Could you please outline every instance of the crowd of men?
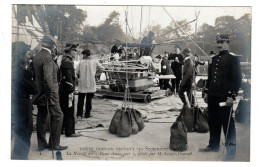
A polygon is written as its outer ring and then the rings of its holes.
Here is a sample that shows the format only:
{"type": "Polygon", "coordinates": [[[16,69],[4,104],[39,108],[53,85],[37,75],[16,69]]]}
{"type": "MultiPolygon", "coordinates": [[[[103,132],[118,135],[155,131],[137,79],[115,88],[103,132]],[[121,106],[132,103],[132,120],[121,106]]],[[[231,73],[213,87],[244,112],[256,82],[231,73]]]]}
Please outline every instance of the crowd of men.
{"type": "Polygon", "coordinates": [[[58,60],[56,44],[45,36],[41,41],[41,49],[34,55],[30,71],[28,68],[28,60],[27,53],[31,47],[23,42],[14,42],[12,48],[13,63],[12,102],[12,124],[13,128],[14,144],[12,159],[28,159],[28,155],[30,148],[30,140],[33,128],[32,113],[33,109],[33,105],[36,105],[38,110],[37,114],[36,129],[37,133],[38,149],[40,152],[46,149],[53,150],[65,150],[69,147],[60,145],[60,139],[61,133],[65,133],[66,137],[79,137],[80,135],[75,133],[74,104],[75,79],[78,78],[78,86],[79,96],[78,100],[77,113],[78,118],[82,118],[85,96],[87,97],[85,107],[85,118],[91,117],[92,99],[96,90],[95,76],[97,68],[102,71],[104,68],[99,62],[90,58],[91,52],[86,47],[82,52],[83,58],[80,62],[76,70],[74,69],[73,56],[70,52],[76,49],[72,46],[65,49],[60,62],[58,60]],[[49,141],[46,140],[46,131],[48,126],[50,129],[50,134],[49,141]],[[33,95],[32,100],[29,96],[33,95]]]}
{"type": "MultiPolygon", "coordinates": [[[[226,155],[226,160],[231,160],[234,158],[236,151],[236,133],[234,120],[232,116],[233,112],[233,103],[235,99],[242,82],[242,77],[239,56],[229,52],[229,35],[222,35],[218,34],[216,38],[216,47],[219,51],[218,55],[213,51],[210,52],[208,63],[208,78],[204,90],[204,100],[208,105],[208,119],[210,134],[209,145],[205,148],[198,149],[202,152],[218,152],[220,146],[221,128],[223,128],[225,137],[226,155]]],[[[195,102],[192,90],[195,85],[195,78],[198,73],[198,65],[204,65],[206,62],[201,62],[196,54],[193,56],[190,49],[186,48],[181,52],[181,48],[177,47],[174,54],[169,55],[166,53],[161,62],[161,74],[164,75],[174,74],[176,78],[171,80],[171,86],[169,80],[171,79],[165,79],[160,81],[160,87],[166,89],[171,89],[173,93],[178,94],[183,104],[182,110],[188,107],[188,103],[185,96],[184,91],[187,94],[190,107],[193,107],[195,102]]],[[[161,56],[157,56],[159,59],[161,56]]]]}
{"type": "MultiPolygon", "coordinates": [[[[66,137],[77,137],[81,135],[75,133],[74,110],[74,98],[73,93],[75,89],[75,84],[76,76],[78,79],[78,88],[79,94],[77,108],[77,116],[80,120],[83,116],[84,99],[86,98],[84,118],[91,118],[92,99],[96,90],[95,75],[97,70],[102,70],[105,68],[97,61],[90,58],[91,52],[86,48],[82,50],[83,57],[75,71],[71,52],[75,47],[69,47],[64,50],[62,61],[58,64],[57,57],[57,51],[55,43],[45,36],[41,42],[42,47],[40,51],[36,53],[32,61],[33,73],[27,69],[27,52],[31,48],[23,42],[17,42],[13,43],[12,53],[13,58],[12,91],[12,114],[13,132],[15,139],[12,159],[28,159],[28,155],[30,148],[30,140],[33,128],[32,117],[33,104],[37,106],[38,111],[36,125],[38,146],[39,152],[46,149],[55,150],[64,150],[69,147],[60,145],[60,136],[64,129],[66,137]],[[46,132],[47,126],[50,126],[50,134],[49,141],[46,140],[46,132]],[[29,97],[33,95],[32,101],[29,97]]],[[[241,73],[239,60],[237,56],[229,52],[229,37],[225,35],[218,35],[216,41],[219,52],[216,56],[213,51],[209,60],[208,77],[206,86],[204,99],[208,106],[210,136],[209,145],[205,148],[199,150],[204,152],[219,151],[221,131],[223,125],[226,141],[227,155],[234,156],[236,149],[236,134],[234,121],[232,117],[232,105],[241,83],[241,73]],[[220,102],[225,102],[226,106],[220,106],[220,102]]],[[[174,74],[176,78],[171,80],[161,80],[159,85],[163,88],[169,88],[176,94],[178,94],[184,105],[188,103],[183,92],[187,92],[189,103],[194,106],[194,97],[191,92],[197,72],[196,68],[198,64],[205,64],[199,61],[197,57],[192,55],[190,48],[185,48],[181,53],[181,49],[177,47],[174,54],[166,55],[162,58],[161,65],[161,75],[174,74]]]]}

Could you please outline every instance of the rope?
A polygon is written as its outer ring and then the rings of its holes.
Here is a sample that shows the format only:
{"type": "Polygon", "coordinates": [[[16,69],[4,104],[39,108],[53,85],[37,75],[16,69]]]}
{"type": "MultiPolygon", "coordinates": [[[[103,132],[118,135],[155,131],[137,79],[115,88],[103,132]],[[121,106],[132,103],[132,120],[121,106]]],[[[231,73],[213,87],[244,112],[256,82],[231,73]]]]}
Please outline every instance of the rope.
{"type": "Polygon", "coordinates": [[[203,49],[200,48],[194,41],[187,32],[184,31],[182,27],[180,27],[180,26],[173,18],[165,8],[166,7],[162,7],[164,10],[172,20],[180,29],[185,35],[187,35],[188,38],[193,42],[195,46],[199,48],[199,49],[204,55],[208,56],[203,49]]]}

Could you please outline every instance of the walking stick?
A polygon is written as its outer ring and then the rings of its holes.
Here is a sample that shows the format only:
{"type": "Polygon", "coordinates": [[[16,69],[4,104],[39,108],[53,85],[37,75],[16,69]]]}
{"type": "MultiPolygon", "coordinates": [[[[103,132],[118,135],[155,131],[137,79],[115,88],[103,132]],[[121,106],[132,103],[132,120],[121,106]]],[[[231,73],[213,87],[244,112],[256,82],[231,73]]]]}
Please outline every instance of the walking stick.
{"type": "Polygon", "coordinates": [[[54,153],[53,146],[53,142],[51,134],[52,134],[52,132],[51,128],[52,130],[51,125],[51,118],[49,110],[48,99],[47,100],[47,110],[49,117],[49,121],[50,135],[51,144],[52,154],[52,159],[54,159],[54,153]]]}
{"type": "Polygon", "coordinates": [[[225,142],[224,146],[223,153],[225,152],[225,147],[227,143],[227,135],[228,137],[229,128],[231,117],[231,113],[233,109],[233,105],[232,104],[229,114],[229,116],[227,129],[225,138],[225,142]]]}

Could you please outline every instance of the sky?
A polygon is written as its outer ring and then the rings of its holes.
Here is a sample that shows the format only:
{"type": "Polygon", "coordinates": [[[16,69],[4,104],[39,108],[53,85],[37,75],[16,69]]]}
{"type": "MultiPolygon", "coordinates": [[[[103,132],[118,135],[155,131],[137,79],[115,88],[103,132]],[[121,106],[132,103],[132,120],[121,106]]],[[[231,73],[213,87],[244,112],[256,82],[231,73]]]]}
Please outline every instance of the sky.
{"type": "MultiPolygon", "coordinates": [[[[159,24],[164,28],[170,24],[171,19],[166,13],[161,6],[142,6],[142,23],[141,20],[141,6],[81,6],[76,7],[88,12],[88,17],[84,23],[92,26],[96,26],[102,23],[109,15],[113,11],[117,11],[121,14],[119,20],[122,27],[125,31],[125,11],[128,11],[128,23],[134,35],[135,36],[139,35],[140,31],[140,25],[143,32],[145,27],[159,24]]],[[[177,6],[165,6],[165,8],[176,21],[186,19],[188,22],[194,20],[196,17],[196,12],[199,16],[197,22],[197,26],[199,27],[205,23],[214,26],[216,17],[229,15],[232,16],[236,19],[240,18],[242,16],[246,13],[251,13],[251,7],[211,7],[177,6]]],[[[191,25],[193,30],[195,31],[195,21],[191,25]]]]}

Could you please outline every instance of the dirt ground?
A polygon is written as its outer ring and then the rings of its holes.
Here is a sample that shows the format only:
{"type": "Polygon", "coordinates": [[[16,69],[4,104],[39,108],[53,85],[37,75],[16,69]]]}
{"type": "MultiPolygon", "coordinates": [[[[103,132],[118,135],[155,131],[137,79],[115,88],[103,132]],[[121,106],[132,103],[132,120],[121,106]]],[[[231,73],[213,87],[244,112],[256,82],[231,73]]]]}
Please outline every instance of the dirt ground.
{"type": "MultiPolygon", "coordinates": [[[[222,145],[219,153],[202,153],[197,150],[208,145],[209,133],[195,133],[197,132],[188,133],[188,150],[183,152],[177,152],[169,150],[170,134],[170,128],[176,118],[180,114],[179,109],[183,106],[178,96],[174,95],[165,98],[155,99],[150,103],[146,104],[140,101],[134,101],[133,104],[135,109],[139,110],[142,114],[148,118],[158,118],[145,122],[145,128],[137,134],[124,138],[109,133],[108,128],[116,109],[121,108],[122,103],[122,99],[107,98],[96,94],[93,100],[93,107],[92,111],[93,117],[87,119],[83,118],[76,121],[76,132],[82,134],[83,136],[75,138],[68,138],[63,135],[61,137],[61,145],[67,145],[69,149],[61,151],[63,160],[159,160],[182,161],[222,161],[224,157],[223,148],[222,145]],[[96,127],[100,124],[105,127],[96,127]]],[[[237,140],[237,153],[233,161],[249,161],[250,157],[250,126],[236,122],[237,140]]],[[[34,130],[31,140],[31,149],[29,155],[29,160],[52,160],[52,151],[46,150],[38,153],[37,146],[37,140],[36,133],[34,130]]],[[[199,90],[196,94],[199,106],[204,107],[206,106],[201,97],[201,93],[199,90]]],[[[224,143],[224,138],[222,133],[221,143],[224,143]]]]}

